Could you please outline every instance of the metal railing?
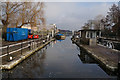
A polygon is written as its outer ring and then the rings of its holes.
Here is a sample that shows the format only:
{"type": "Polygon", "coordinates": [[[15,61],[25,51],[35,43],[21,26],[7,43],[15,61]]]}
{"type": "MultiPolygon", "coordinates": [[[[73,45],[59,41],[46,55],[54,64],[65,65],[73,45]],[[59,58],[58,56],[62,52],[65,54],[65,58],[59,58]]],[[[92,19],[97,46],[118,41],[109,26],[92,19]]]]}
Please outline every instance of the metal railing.
{"type": "Polygon", "coordinates": [[[49,40],[46,36],[41,38],[35,39],[34,39],[22,42],[18,43],[5,46],[1,47],[0,48],[2,50],[2,54],[0,54],[0,58],[2,58],[6,57],[7,61],[9,61],[13,60],[12,56],[15,52],[16,56],[21,55],[23,55],[23,53],[26,53],[22,50],[28,51],[36,48],[43,44],[51,39],[50,37],[49,40]],[[29,50],[24,50],[27,49],[29,50]],[[16,48],[17,48],[17,49],[16,50],[16,48]]]}
{"type": "Polygon", "coordinates": [[[114,41],[110,39],[100,38],[99,40],[98,38],[98,43],[109,48],[120,50],[118,46],[120,45],[120,42],[118,41],[114,41]]]}

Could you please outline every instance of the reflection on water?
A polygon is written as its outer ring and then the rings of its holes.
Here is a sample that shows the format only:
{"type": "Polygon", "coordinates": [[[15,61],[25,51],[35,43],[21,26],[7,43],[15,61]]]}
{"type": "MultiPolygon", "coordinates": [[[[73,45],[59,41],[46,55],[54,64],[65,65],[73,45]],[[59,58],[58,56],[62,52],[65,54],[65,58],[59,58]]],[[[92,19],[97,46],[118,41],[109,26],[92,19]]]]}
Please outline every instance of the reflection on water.
{"type": "Polygon", "coordinates": [[[44,74],[44,61],[46,57],[46,51],[47,47],[45,47],[36,53],[34,54],[36,55],[33,55],[29,58],[25,60],[22,64],[21,63],[19,67],[19,65],[17,66],[13,69],[9,71],[3,71],[3,79],[4,77],[7,78],[17,78],[21,77],[26,78],[34,78],[36,75],[36,77],[40,75],[44,74]],[[34,70],[35,69],[37,70],[34,70]],[[4,74],[5,73],[7,74],[4,74]]]}
{"type": "Polygon", "coordinates": [[[59,40],[56,41],[60,41],[60,42],[64,40],[59,39],[59,40]]]}
{"type": "Polygon", "coordinates": [[[54,41],[50,43],[45,47],[34,54],[32,55],[28,58],[18,65],[13,69],[9,71],[7,71],[3,70],[3,75],[2,73],[3,78],[114,78],[117,76],[111,76],[109,75],[95,63],[95,61],[89,57],[89,56],[85,54],[85,52],[80,49],[74,44],[71,43],[70,37],[66,37],[66,39],[60,42],[61,41],[54,41]],[[78,56],[79,53],[79,58],[78,56]]]}
{"type": "Polygon", "coordinates": [[[81,48],[81,49],[78,47],[80,50],[80,54],[78,54],[79,57],[83,64],[96,64],[104,70],[108,75],[115,76],[117,74],[115,73],[114,73],[105,68],[104,67],[104,66],[98,64],[97,61],[96,61],[89,55],[88,54],[86,51],[81,48]]]}
{"type": "Polygon", "coordinates": [[[85,63],[90,64],[96,64],[96,61],[94,60],[87,54],[86,53],[84,50],[80,50],[80,54],[78,54],[79,57],[81,61],[85,64],[85,63]]]}

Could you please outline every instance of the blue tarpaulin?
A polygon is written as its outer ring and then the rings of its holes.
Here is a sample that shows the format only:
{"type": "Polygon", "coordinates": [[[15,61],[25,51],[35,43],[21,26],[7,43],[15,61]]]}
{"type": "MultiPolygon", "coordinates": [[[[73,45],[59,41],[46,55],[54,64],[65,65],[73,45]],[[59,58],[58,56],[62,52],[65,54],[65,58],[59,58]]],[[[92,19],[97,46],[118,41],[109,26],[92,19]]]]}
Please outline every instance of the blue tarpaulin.
{"type": "Polygon", "coordinates": [[[63,36],[63,34],[62,34],[58,34],[56,35],[63,36]]]}
{"type": "Polygon", "coordinates": [[[28,29],[22,28],[7,28],[7,41],[16,41],[23,40],[28,38],[28,29]]]}

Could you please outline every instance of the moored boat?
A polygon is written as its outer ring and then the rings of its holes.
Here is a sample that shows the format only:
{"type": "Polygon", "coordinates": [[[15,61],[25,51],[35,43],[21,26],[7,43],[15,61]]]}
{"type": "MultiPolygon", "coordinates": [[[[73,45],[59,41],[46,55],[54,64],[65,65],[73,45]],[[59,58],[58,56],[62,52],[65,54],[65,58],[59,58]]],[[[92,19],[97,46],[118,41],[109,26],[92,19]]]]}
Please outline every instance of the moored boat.
{"type": "Polygon", "coordinates": [[[65,35],[61,34],[57,34],[56,37],[56,39],[60,39],[63,40],[67,37],[65,35]]]}

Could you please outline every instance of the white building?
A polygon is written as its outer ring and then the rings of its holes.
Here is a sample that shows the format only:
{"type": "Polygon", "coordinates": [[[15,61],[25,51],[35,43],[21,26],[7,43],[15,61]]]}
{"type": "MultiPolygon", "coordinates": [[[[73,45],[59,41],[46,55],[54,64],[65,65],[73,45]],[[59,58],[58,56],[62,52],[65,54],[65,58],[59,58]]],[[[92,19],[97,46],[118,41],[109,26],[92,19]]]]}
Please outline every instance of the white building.
{"type": "Polygon", "coordinates": [[[99,30],[87,29],[89,30],[81,30],[77,31],[81,34],[79,34],[80,38],[80,42],[84,44],[91,45],[89,46],[93,45],[96,45],[97,41],[97,38],[101,37],[101,31],[99,30]]]}
{"type": "Polygon", "coordinates": [[[25,25],[24,24],[21,28],[31,29],[31,25],[29,24],[25,25]]]}

